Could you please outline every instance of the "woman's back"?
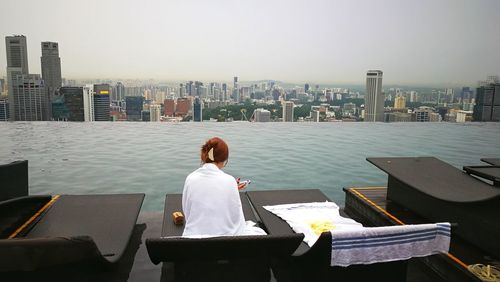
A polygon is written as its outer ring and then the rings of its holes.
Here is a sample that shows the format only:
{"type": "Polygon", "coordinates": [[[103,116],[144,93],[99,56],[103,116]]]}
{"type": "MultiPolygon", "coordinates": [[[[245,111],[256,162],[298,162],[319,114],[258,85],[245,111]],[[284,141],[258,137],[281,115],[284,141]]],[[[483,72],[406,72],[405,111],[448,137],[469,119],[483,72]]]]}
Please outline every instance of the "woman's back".
{"type": "Polygon", "coordinates": [[[186,220],[183,236],[203,236],[236,235],[242,233],[245,228],[245,223],[236,181],[233,177],[225,173],[212,163],[205,163],[203,166],[192,173],[186,179],[183,194],[183,209],[186,220]]]}

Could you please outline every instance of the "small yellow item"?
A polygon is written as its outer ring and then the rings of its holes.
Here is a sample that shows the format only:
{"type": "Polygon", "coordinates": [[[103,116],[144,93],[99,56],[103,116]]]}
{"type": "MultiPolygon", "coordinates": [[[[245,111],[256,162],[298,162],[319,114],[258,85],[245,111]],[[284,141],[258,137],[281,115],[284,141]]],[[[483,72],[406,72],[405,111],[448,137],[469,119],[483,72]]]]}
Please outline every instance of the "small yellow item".
{"type": "Polygon", "coordinates": [[[313,221],[309,222],[309,224],[310,228],[314,231],[315,234],[319,236],[321,233],[332,230],[336,227],[335,226],[331,221],[313,221]]]}
{"type": "Polygon", "coordinates": [[[182,225],[184,222],[184,214],[183,216],[182,212],[177,211],[172,213],[173,221],[175,225],[182,225]]]}

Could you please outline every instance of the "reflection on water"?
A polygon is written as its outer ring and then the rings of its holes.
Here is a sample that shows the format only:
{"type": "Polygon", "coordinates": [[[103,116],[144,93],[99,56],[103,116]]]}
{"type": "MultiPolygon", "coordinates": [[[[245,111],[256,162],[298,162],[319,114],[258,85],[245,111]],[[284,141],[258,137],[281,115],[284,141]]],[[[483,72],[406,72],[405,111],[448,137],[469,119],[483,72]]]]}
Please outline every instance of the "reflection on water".
{"type": "Polygon", "coordinates": [[[199,147],[207,139],[216,135],[226,140],[230,148],[230,158],[226,171],[234,176],[253,180],[248,190],[273,189],[318,188],[339,204],[343,204],[342,186],[383,185],[386,181],[386,175],[366,161],[366,157],[397,156],[435,156],[460,168],[464,165],[480,164],[480,157],[500,157],[500,123],[453,124],[449,123],[241,123],[104,123],[20,122],[12,123],[4,122],[0,124],[0,158],[2,163],[23,159],[29,159],[30,188],[31,194],[72,194],[146,192],[143,210],[162,210],[164,193],[181,193],[185,176],[199,166],[199,147]]]}

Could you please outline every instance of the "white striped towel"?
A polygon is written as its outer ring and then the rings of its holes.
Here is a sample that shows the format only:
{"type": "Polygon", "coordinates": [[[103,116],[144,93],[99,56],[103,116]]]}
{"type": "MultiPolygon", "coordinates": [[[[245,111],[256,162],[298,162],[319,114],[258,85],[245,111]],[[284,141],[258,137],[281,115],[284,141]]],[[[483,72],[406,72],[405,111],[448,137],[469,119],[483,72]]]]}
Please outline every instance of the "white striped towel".
{"type": "Polygon", "coordinates": [[[338,230],[332,230],[332,243],[331,266],[346,266],[356,264],[368,264],[408,259],[412,257],[421,257],[441,253],[448,253],[450,242],[450,223],[437,223],[435,224],[403,225],[399,226],[377,227],[371,227],[348,231],[338,230]]]}
{"type": "Polygon", "coordinates": [[[286,221],[295,232],[304,234],[304,242],[312,247],[319,237],[322,232],[333,230],[350,230],[363,228],[361,224],[351,219],[340,216],[339,212],[339,208],[334,202],[314,202],[310,203],[299,203],[268,206],[264,206],[265,209],[273,213],[286,221]]]}

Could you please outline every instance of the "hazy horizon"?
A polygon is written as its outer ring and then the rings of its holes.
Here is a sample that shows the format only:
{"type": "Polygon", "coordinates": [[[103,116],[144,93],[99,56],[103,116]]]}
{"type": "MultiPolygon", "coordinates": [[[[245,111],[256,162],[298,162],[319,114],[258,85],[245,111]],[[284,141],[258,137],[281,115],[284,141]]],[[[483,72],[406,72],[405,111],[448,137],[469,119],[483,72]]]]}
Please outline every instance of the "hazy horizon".
{"type": "MultiPolygon", "coordinates": [[[[0,19],[0,34],[3,38],[15,34],[24,34],[27,38],[30,73],[40,73],[41,41],[58,41],[62,68],[62,76],[68,79],[92,78],[153,79],[165,81],[199,80],[204,81],[230,81],[235,74],[243,81],[265,80],[269,79],[295,83],[362,85],[368,69],[381,69],[384,73],[384,85],[446,86],[473,85],[489,76],[500,73],[500,38],[498,34],[500,1],[480,0],[476,1],[424,0],[415,2],[388,0],[374,2],[365,0],[344,2],[323,0],[297,1],[233,1],[229,0],[197,1],[193,0],[175,1],[154,0],[139,2],[130,0],[120,1],[73,1],[51,0],[46,1],[9,0],[1,2],[4,13],[0,19]]],[[[0,76],[6,76],[5,40],[0,46],[0,76]]]]}

